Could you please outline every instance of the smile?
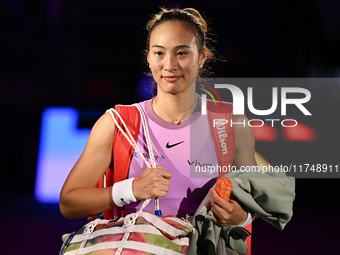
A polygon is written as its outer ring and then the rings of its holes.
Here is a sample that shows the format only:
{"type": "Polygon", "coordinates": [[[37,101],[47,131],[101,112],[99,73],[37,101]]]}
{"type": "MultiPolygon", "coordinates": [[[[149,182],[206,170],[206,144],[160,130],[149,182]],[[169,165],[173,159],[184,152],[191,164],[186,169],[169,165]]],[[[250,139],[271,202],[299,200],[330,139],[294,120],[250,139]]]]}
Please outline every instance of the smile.
{"type": "Polygon", "coordinates": [[[163,79],[169,82],[174,82],[180,79],[182,77],[180,76],[163,76],[163,79]]]}

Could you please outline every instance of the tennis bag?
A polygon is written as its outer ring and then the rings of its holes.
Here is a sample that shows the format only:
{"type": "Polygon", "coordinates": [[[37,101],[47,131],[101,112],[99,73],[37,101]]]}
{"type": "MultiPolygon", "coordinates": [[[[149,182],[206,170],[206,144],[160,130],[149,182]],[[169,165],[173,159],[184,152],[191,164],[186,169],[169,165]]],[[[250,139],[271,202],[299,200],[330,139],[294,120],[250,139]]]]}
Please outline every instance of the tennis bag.
{"type": "Polygon", "coordinates": [[[93,255],[120,254],[145,254],[172,255],[186,254],[189,244],[189,239],[186,235],[192,231],[192,225],[186,221],[173,216],[160,217],[147,212],[140,211],[128,215],[124,218],[108,220],[98,218],[92,219],[73,233],[63,237],[64,243],[62,248],[60,254],[70,255],[85,254],[93,255]]]}
{"type": "MultiPolygon", "coordinates": [[[[102,219],[103,214],[97,218],[91,219],[84,225],[72,234],[67,234],[63,236],[63,242],[59,255],[73,255],[84,254],[88,255],[125,254],[144,254],[173,255],[186,254],[189,244],[189,239],[186,235],[191,232],[193,227],[189,221],[172,216],[159,216],[142,211],[151,199],[145,200],[140,210],[135,213],[132,213],[124,217],[117,218],[110,220],[102,219]]],[[[114,109],[108,110],[116,124],[116,126],[125,137],[144,160],[148,167],[156,167],[150,140],[148,129],[143,111],[139,105],[133,105],[138,109],[145,134],[148,148],[150,154],[151,164],[146,160],[136,144],[135,140],[118,112],[114,109]],[[119,125],[112,112],[120,119],[125,130],[119,125]]],[[[158,199],[155,200],[156,212],[160,215],[158,199]]],[[[106,182],[105,177],[103,182],[105,187],[106,182]]]]}

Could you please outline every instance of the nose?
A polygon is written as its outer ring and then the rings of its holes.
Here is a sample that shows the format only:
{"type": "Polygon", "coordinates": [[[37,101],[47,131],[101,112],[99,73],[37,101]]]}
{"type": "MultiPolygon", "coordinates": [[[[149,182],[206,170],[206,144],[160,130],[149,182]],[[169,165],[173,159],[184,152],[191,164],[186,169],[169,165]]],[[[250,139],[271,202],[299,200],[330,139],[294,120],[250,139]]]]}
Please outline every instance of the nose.
{"type": "Polygon", "coordinates": [[[172,72],[177,70],[178,68],[178,62],[176,56],[170,55],[170,54],[166,56],[164,60],[164,69],[169,72],[172,72]]]}

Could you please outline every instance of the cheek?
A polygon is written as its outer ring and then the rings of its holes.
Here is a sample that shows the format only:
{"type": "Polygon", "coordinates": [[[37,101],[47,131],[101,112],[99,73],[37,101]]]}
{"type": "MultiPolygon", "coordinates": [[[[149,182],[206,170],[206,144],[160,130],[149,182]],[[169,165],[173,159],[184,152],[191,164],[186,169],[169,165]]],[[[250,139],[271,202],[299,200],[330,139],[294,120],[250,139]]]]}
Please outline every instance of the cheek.
{"type": "Polygon", "coordinates": [[[155,80],[156,79],[157,79],[160,74],[160,70],[159,65],[152,65],[152,66],[150,65],[151,72],[155,80]]]}
{"type": "Polygon", "coordinates": [[[198,66],[193,64],[194,63],[190,63],[190,65],[189,65],[185,68],[187,75],[191,76],[190,77],[190,78],[197,77],[198,73],[198,66]]]}
{"type": "Polygon", "coordinates": [[[190,74],[190,77],[197,77],[199,68],[198,62],[198,58],[196,57],[192,57],[194,58],[188,59],[182,63],[182,65],[183,71],[184,69],[187,74],[190,74]]]}
{"type": "Polygon", "coordinates": [[[160,79],[160,74],[161,76],[158,66],[156,67],[154,67],[150,65],[151,72],[153,80],[157,83],[158,83],[160,79]]]}
{"type": "Polygon", "coordinates": [[[152,73],[158,73],[160,69],[159,66],[160,64],[156,62],[158,61],[154,61],[151,59],[150,58],[149,67],[152,73]]]}

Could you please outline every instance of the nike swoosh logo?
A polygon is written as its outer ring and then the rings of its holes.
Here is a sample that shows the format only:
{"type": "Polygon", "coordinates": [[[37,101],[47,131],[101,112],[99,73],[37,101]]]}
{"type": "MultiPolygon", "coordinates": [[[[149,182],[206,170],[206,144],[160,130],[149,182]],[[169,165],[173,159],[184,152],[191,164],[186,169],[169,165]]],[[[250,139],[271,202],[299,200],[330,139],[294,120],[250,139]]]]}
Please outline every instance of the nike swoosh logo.
{"type": "Polygon", "coordinates": [[[183,141],[178,143],[170,145],[169,146],[169,141],[166,145],[166,148],[171,148],[180,144],[186,141],[183,141]]]}

